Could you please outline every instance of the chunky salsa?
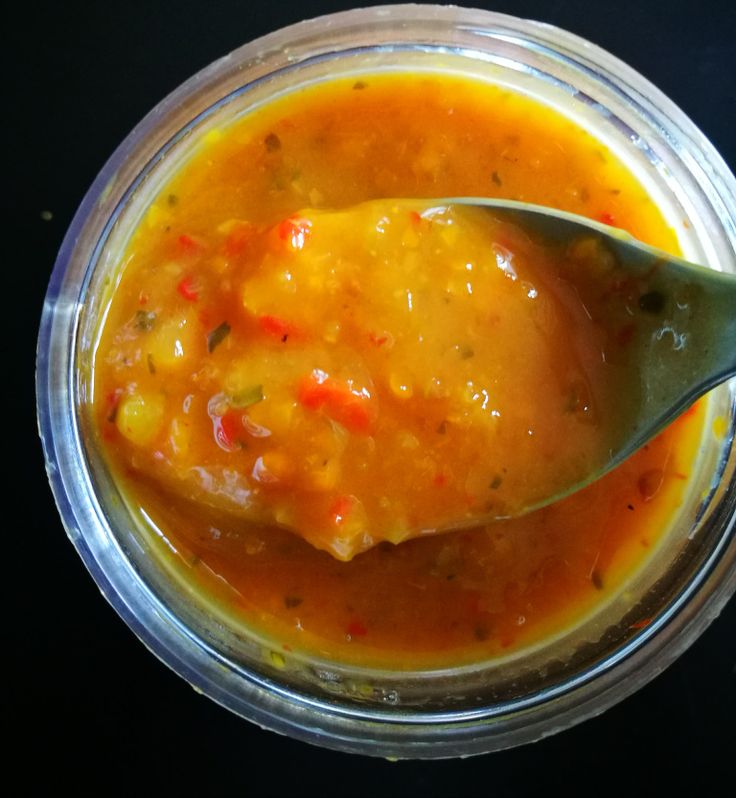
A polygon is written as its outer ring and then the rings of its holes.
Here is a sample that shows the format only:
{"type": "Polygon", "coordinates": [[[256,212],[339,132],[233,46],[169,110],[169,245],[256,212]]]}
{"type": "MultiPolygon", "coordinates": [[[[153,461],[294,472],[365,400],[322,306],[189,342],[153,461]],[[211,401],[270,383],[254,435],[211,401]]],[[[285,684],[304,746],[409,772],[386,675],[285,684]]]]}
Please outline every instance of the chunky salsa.
{"type": "Polygon", "coordinates": [[[163,534],[186,577],[244,621],[287,647],[316,650],[328,656],[407,667],[492,656],[560,630],[615,589],[655,542],[681,496],[699,422],[696,410],[607,477],[578,495],[526,516],[432,537],[424,533],[481,512],[510,516],[520,492],[557,474],[563,452],[574,459],[603,443],[618,402],[605,366],[607,347],[626,346],[594,325],[578,288],[563,276],[548,252],[517,226],[471,210],[416,198],[469,195],[498,196],[550,205],[626,228],[644,241],[673,250],[677,241],[640,185],[598,141],[554,112],[523,96],[459,77],[399,74],[330,81],[273,102],[204,137],[199,149],[154,201],[129,244],[122,273],[109,302],[95,356],[94,407],[99,443],[127,496],[163,534]]]}

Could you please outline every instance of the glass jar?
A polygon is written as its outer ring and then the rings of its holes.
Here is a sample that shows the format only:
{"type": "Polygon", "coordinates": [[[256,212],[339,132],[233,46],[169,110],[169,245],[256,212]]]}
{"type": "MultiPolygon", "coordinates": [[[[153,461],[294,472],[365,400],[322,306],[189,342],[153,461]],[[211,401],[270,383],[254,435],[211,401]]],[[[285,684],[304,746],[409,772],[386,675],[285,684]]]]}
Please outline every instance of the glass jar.
{"type": "Polygon", "coordinates": [[[49,478],[67,533],[106,598],[150,649],[191,684],[231,710],[267,728],[336,749],[391,757],[441,757],[480,753],[529,742],[597,714],[652,679],[706,628],[736,587],[734,408],[736,384],[724,384],[708,396],[708,418],[689,494],[658,549],[610,602],[558,639],[502,659],[438,671],[407,672],[359,668],[298,653],[277,652],[267,639],[246,630],[204,599],[195,600],[157,554],[89,441],[85,402],[90,383],[91,357],[106,285],[114,277],[120,254],[151,199],[209,129],[298,87],[341,76],[390,71],[449,71],[501,84],[542,100],[589,130],[633,170],[676,230],[686,258],[736,273],[736,181],[708,141],[672,103],[632,69],[585,40],[549,26],[492,13],[449,7],[404,5],[349,11],[294,25],[246,45],[200,72],[159,104],[121,144],[90,188],[64,240],[48,289],[39,338],[37,368],[38,416],[49,478]],[[725,435],[713,436],[710,421],[717,416],[728,419],[725,435]],[[643,629],[631,620],[652,618],[643,629]]]}

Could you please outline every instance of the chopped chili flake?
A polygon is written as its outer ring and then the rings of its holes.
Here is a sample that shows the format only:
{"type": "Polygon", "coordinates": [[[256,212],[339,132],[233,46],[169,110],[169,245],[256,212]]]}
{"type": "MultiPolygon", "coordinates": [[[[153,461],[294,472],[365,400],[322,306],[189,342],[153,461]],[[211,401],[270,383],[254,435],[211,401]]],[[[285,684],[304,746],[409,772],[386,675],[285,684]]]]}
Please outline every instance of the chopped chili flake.
{"type": "Polygon", "coordinates": [[[302,250],[311,235],[312,229],[312,221],[301,217],[294,216],[286,219],[279,224],[277,229],[279,239],[284,242],[290,250],[297,251],[302,250]]]}
{"type": "Polygon", "coordinates": [[[352,620],[348,625],[346,629],[346,633],[350,638],[356,637],[365,636],[368,631],[365,625],[361,621],[357,620],[352,620]]]}
{"type": "Polygon", "coordinates": [[[377,415],[374,403],[367,389],[358,389],[353,386],[352,381],[339,381],[318,370],[314,370],[309,377],[303,379],[298,388],[298,400],[306,409],[315,410],[323,409],[329,417],[341,424],[352,433],[368,435],[377,415]]]}
{"type": "Polygon", "coordinates": [[[201,248],[201,244],[189,235],[184,234],[179,236],[178,243],[181,249],[186,252],[191,253],[198,252],[201,248]]]}
{"type": "Polygon", "coordinates": [[[644,628],[651,624],[653,618],[645,618],[632,624],[631,624],[629,628],[635,630],[639,630],[644,628]]]}
{"type": "Polygon", "coordinates": [[[233,451],[241,447],[243,443],[238,439],[243,431],[242,418],[241,414],[234,410],[229,410],[221,416],[213,415],[212,417],[214,437],[217,444],[226,451],[233,451]]]}
{"type": "Polygon", "coordinates": [[[254,226],[246,222],[238,222],[230,232],[224,243],[224,250],[225,254],[231,257],[242,254],[252,242],[256,232],[254,226]]]}
{"type": "Polygon", "coordinates": [[[352,511],[354,504],[354,500],[352,496],[342,496],[337,499],[330,508],[329,514],[335,524],[339,525],[345,522],[352,511]]]}
{"type": "Polygon", "coordinates": [[[375,345],[380,347],[388,341],[388,335],[381,335],[379,336],[372,332],[368,334],[370,341],[375,345]]]}
{"type": "Polygon", "coordinates": [[[615,218],[610,212],[604,212],[599,215],[598,220],[605,224],[613,226],[615,225],[615,218]]]}
{"type": "Polygon", "coordinates": [[[261,315],[258,320],[260,326],[263,331],[269,334],[279,338],[284,342],[290,337],[301,337],[301,330],[295,325],[287,321],[271,315],[261,315]]]}
{"type": "Polygon", "coordinates": [[[422,220],[422,216],[416,211],[410,211],[409,215],[411,222],[415,225],[419,225],[422,220]]]}
{"type": "Polygon", "coordinates": [[[198,290],[191,276],[186,276],[177,284],[177,291],[186,301],[195,302],[198,300],[198,290]]]}

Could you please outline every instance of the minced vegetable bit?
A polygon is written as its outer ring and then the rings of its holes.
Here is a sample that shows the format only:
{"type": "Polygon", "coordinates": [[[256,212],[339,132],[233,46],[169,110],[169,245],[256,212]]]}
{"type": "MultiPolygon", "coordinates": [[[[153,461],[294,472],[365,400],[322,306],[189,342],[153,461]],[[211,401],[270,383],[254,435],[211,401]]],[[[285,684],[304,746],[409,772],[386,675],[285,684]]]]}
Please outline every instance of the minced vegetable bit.
{"type": "MultiPolygon", "coordinates": [[[[676,251],[675,238],[636,179],[595,139],[548,108],[505,90],[456,76],[373,75],[329,82],[274,101],[210,136],[154,201],[124,255],[125,268],[109,302],[95,356],[93,403],[100,445],[127,496],[163,531],[189,578],[243,621],[285,645],[343,659],[401,667],[447,665],[500,654],[559,631],[620,585],[658,539],[681,497],[701,420],[697,408],[602,480],[577,495],[520,518],[441,535],[427,534],[457,519],[514,514],[520,496],[557,478],[564,457],[580,461],[605,441],[619,401],[606,364],[635,332],[622,325],[607,333],[591,320],[590,297],[571,282],[543,246],[504,219],[419,197],[496,196],[550,205],[625,228],[648,243],[676,251]]],[[[657,314],[663,297],[644,291],[636,312],[657,314]]]]}

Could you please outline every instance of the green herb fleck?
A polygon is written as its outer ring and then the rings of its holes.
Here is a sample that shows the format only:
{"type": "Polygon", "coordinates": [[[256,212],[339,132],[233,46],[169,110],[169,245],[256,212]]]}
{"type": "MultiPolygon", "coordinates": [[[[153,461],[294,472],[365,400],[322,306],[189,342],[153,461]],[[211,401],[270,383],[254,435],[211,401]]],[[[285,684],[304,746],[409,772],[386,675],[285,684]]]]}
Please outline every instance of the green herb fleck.
{"type": "Polygon", "coordinates": [[[178,196],[172,193],[167,196],[167,201],[168,205],[172,207],[177,205],[179,200],[178,196]]]}
{"type": "Polygon", "coordinates": [[[473,357],[475,353],[472,347],[466,344],[462,345],[458,345],[457,349],[462,359],[468,359],[473,357]]]}
{"type": "Polygon", "coordinates": [[[301,597],[295,596],[286,596],[284,599],[285,606],[288,608],[293,608],[298,606],[302,604],[303,600],[301,597]]]}
{"type": "Polygon", "coordinates": [[[594,587],[598,590],[602,590],[604,585],[602,576],[598,570],[594,569],[591,574],[591,581],[594,587]]]}
{"type": "Polygon", "coordinates": [[[278,151],[281,147],[281,140],[275,133],[271,132],[264,138],[264,143],[268,152],[273,152],[278,151]]]}
{"type": "Polygon", "coordinates": [[[495,185],[500,186],[502,185],[502,181],[497,171],[493,171],[491,177],[492,181],[495,185]]]}
{"type": "Polygon", "coordinates": [[[447,424],[446,420],[443,420],[438,426],[436,430],[437,434],[441,434],[442,435],[446,434],[447,430],[447,424]]]}
{"type": "Polygon", "coordinates": [[[490,631],[487,626],[479,624],[475,626],[474,632],[474,636],[476,640],[480,641],[484,641],[488,639],[490,635],[490,631]]]}
{"type": "Polygon", "coordinates": [[[156,373],[156,370],[152,353],[147,353],[147,362],[148,370],[152,375],[156,373]]]}
{"type": "Polygon", "coordinates": [[[231,333],[231,327],[227,322],[223,322],[208,334],[207,339],[208,352],[212,353],[217,346],[231,333]]]}
{"type": "Polygon", "coordinates": [[[134,321],[133,323],[135,328],[143,332],[147,332],[154,328],[157,317],[156,312],[138,310],[135,315],[134,321]]]}
{"type": "Polygon", "coordinates": [[[231,395],[229,404],[233,408],[238,409],[247,408],[264,400],[263,385],[255,385],[231,395]]]}
{"type": "Polygon", "coordinates": [[[497,490],[501,485],[503,481],[502,477],[498,474],[494,476],[494,477],[490,484],[490,489],[497,490]]]}
{"type": "Polygon", "coordinates": [[[359,80],[354,83],[352,88],[355,90],[362,90],[366,88],[367,88],[367,83],[361,80],[359,80]]]}

